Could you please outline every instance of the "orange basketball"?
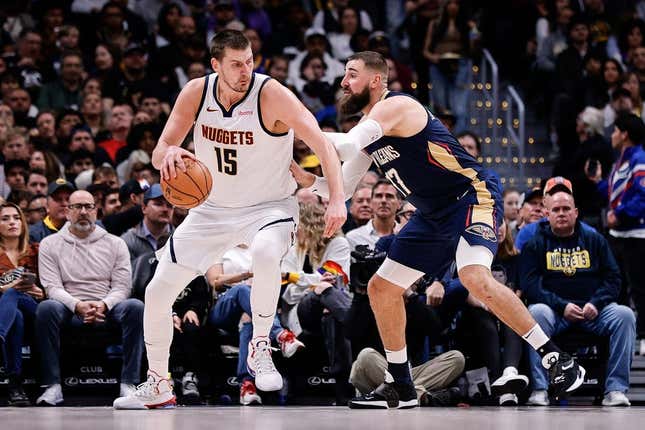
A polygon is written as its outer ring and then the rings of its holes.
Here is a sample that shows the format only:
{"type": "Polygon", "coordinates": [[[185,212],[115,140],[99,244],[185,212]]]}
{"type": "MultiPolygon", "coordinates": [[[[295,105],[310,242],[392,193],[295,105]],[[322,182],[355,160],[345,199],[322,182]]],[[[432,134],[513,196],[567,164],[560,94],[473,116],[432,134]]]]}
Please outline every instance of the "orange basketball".
{"type": "Polygon", "coordinates": [[[186,166],[186,171],[184,172],[177,168],[177,177],[167,180],[161,179],[161,186],[166,200],[175,206],[187,209],[193,208],[203,203],[209,196],[212,186],[212,178],[208,169],[201,161],[188,158],[183,159],[186,166]]]}

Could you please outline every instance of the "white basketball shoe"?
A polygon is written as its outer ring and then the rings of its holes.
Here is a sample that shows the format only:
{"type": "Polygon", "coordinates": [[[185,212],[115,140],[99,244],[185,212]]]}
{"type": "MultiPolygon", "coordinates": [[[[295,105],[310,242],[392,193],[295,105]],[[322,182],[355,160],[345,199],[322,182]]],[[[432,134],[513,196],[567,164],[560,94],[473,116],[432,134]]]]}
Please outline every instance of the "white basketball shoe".
{"type": "Polygon", "coordinates": [[[114,409],[155,409],[174,408],[176,405],[176,399],[169,379],[162,378],[153,371],[148,371],[148,377],[147,381],[137,386],[136,390],[128,396],[116,398],[113,404],[114,409]]]}
{"type": "Polygon", "coordinates": [[[260,337],[252,340],[249,344],[249,350],[247,358],[247,365],[249,372],[255,379],[255,384],[258,389],[262,391],[277,391],[281,389],[283,385],[282,377],[275,367],[271,356],[273,349],[270,344],[270,339],[267,337],[260,337]]]}

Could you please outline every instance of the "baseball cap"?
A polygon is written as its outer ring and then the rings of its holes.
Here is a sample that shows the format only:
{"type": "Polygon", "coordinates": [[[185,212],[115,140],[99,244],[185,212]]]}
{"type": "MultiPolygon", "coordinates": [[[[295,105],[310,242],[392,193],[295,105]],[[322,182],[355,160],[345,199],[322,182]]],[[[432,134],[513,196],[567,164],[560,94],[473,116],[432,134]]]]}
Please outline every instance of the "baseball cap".
{"type": "Polygon", "coordinates": [[[320,36],[326,38],[326,33],[323,29],[316,27],[309,27],[305,32],[304,36],[305,40],[306,40],[311,37],[316,36],[320,36]]]}
{"type": "Polygon", "coordinates": [[[383,31],[375,31],[369,34],[368,40],[371,42],[373,41],[378,42],[385,41],[389,41],[389,38],[387,34],[383,31]]]}
{"type": "Polygon", "coordinates": [[[59,178],[54,181],[50,183],[49,182],[47,195],[50,196],[60,189],[63,188],[69,189],[71,192],[76,191],[76,187],[70,182],[63,178],[59,178]]]}
{"type": "Polygon", "coordinates": [[[544,195],[552,195],[559,191],[565,192],[569,194],[573,194],[572,187],[572,183],[567,179],[560,176],[556,176],[558,177],[553,177],[547,180],[544,189],[544,195]]]}
{"type": "Polygon", "coordinates": [[[144,203],[148,202],[150,200],[156,199],[164,196],[163,191],[160,185],[161,184],[154,184],[148,188],[144,193],[144,203]]]}
{"type": "Polygon", "coordinates": [[[142,54],[146,54],[147,52],[141,44],[135,43],[131,43],[126,46],[126,47],[123,53],[123,56],[127,56],[133,53],[138,52],[142,54]]]}
{"type": "Polygon", "coordinates": [[[128,200],[130,195],[134,193],[135,194],[143,194],[144,190],[141,185],[137,180],[132,179],[127,181],[120,187],[119,192],[119,200],[122,202],[128,200]]]}
{"type": "Polygon", "coordinates": [[[520,205],[521,207],[524,203],[529,202],[533,199],[537,197],[542,198],[543,196],[542,190],[538,187],[536,187],[527,191],[520,196],[520,205]]]}

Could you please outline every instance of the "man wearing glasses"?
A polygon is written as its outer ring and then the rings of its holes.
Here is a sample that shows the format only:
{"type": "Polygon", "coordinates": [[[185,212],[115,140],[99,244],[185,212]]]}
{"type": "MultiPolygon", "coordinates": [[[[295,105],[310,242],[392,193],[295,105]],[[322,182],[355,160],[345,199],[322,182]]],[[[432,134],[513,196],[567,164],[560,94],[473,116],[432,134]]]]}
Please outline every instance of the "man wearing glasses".
{"type": "Polygon", "coordinates": [[[121,397],[134,391],[134,384],[139,382],[143,349],[143,304],[140,300],[131,298],[131,270],[129,253],[125,241],[96,226],[97,210],[93,197],[88,191],[75,191],[69,197],[69,202],[66,206],[66,215],[68,222],[58,232],[47,237],[39,245],[39,263],[40,279],[49,299],[40,303],[36,312],[36,327],[41,355],[42,383],[48,387],[37,401],[38,405],[56,406],[63,402],[59,359],[60,353],[60,330],[64,325],[105,325],[121,327],[123,350],[123,365],[121,375],[121,397]]]}
{"type": "Polygon", "coordinates": [[[29,231],[29,239],[31,243],[35,242],[39,242],[44,238],[59,231],[63,226],[67,220],[65,211],[69,200],[70,194],[76,190],[75,186],[70,182],[60,178],[48,185],[47,194],[47,216],[41,221],[30,226],[29,231]]]}
{"type": "Polygon", "coordinates": [[[39,223],[47,216],[47,197],[42,194],[32,196],[30,200],[26,211],[26,215],[29,226],[39,223]]]}

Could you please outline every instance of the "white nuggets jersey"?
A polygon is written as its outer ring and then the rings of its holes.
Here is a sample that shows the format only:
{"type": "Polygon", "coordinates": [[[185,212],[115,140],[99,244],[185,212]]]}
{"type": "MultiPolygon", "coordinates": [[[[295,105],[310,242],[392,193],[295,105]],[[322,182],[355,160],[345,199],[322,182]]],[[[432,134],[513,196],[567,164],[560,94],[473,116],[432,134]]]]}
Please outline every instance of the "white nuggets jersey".
{"type": "Polygon", "coordinates": [[[293,154],[293,129],[283,134],[276,134],[267,130],[262,122],[260,104],[260,93],[265,83],[271,78],[265,75],[254,73],[248,90],[244,97],[227,111],[216,98],[217,73],[206,75],[204,90],[194,128],[194,142],[196,157],[208,167],[213,179],[213,185],[210,195],[202,207],[245,207],[252,206],[265,202],[281,200],[291,196],[297,187],[295,181],[289,171],[290,164],[293,154]]]}

